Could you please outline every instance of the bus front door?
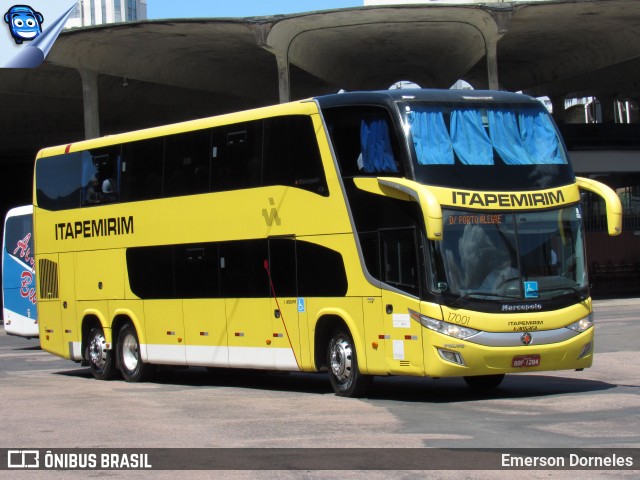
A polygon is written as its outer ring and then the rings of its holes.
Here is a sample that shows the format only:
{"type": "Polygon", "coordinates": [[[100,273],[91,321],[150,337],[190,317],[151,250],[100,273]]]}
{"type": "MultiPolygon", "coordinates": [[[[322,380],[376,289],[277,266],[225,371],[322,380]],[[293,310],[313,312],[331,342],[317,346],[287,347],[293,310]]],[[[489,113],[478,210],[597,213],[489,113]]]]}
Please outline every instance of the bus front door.
{"type": "Polygon", "coordinates": [[[420,302],[416,299],[409,298],[405,295],[389,291],[383,291],[382,298],[383,319],[385,342],[385,348],[388,372],[392,374],[403,375],[424,375],[424,361],[422,335],[422,326],[411,319],[408,310],[420,311],[420,302]]]}
{"type": "Polygon", "coordinates": [[[419,298],[421,265],[417,237],[416,227],[383,229],[379,231],[381,268],[380,277],[383,282],[382,296],[383,323],[385,330],[385,346],[388,369],[390,374],[424,375],[424,366],[422,342],[422,328],[419,323],[411,320],[409,310],[420,311],[420,302],[419,298]]]}

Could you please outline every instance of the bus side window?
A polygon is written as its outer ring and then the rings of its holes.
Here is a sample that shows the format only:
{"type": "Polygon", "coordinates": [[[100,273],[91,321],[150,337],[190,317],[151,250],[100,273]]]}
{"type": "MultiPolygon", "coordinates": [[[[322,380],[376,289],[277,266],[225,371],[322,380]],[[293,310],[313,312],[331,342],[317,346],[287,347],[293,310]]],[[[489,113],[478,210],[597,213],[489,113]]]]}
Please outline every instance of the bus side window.
{"type": "Polygon", "coordinates": [[[317,244],[304,241],[296,241],[296,257],[298,288],[298,296],[303,297],[342,297],[346,295],[348,290],[348,280],[342,255],[338,252],[317,244]]]}
{"type": "Polygon", "coordinates": [[[127,269],[131,291],[141,299],[166,299],[175,298],[174,279],[174,246],[168,245],[166,246],[140,247],[128,248],[126,252],[127,269]]]}
{"type": "Polygon", "coordinates": [[[341,115],[346,112],[344,108],[338,108],[325,111],[325,117],[327,121],[330,136],[339,165],[342,177],[351,177],[359,175],[359,169],[357,161],[361,152],[359,137],[359,116],[353,120],[350,115],[341,115]]]}
{"type": "Polygon", "coordinates": [[[166,136],[165,139],[164,169],[165,175],[163,193],[164,197],[194,194],[207,192],[209,188],[209,180],[211,131],[207,129],[166,136]]]}
{"type": "Polygon", "coordinates": [[[223,191],[256,187],[260,186],[261,178],[262,148],[262,120],[216,128],[213,135],[212,153],[216,153],[217,157],[213,158],[211,191],[223,191]]]}
{"type": "Polygon", "coordinates": [[[294,237],[288,238],[272,238],[268,239],[269,247],[268,272],[273,290],[270,294],[280,297],[298,297],[297,291],[296,242],[294,237]]]}
{"type": "Polygon", "coordinates": [[[378,107],[338,107],[326,109],[323,113],[328,125],[330,135],[343,177],[388,175],[393,176],[403,176],[403,169],[400,154],[399,142],[396,136],[389,113],[385,109],[378,107]]]}
{"type": "Polygon", "coordinates": [[[268,248],[266,239],[219,243],[220,290],[222,298],[268,298],[270,293],[269,279],[263,263],[268,257],[268,248]]]}
{"type": "Polygon", "coordinates": [[[263,163],[263,182],[263,186],[276,185],[292,186],[310,191],[325,196],[329,194],[316,137],[310,117],[299,115],[276,117],[265,120],[265,130],[264,141],[265,147],[263,163]]]}
{"type": "Polygon", "coordinates": [[[57,211],[65,209],[78,208],[81,203],[82,189],[80,188],[82,179],[82,152],[74,152],[72,153],[43,158],[36,162],[35,171],[37,189],[36,194],[38,206],[47,210],[57,211]]]}
{"type": "Polygon", "coordinates": [[[127,201],[132,201],[153,199],[162,197],[162,177],[163,171],[164,137],[128,143],[123,145],[122,186],[122,200],[127,201]]]}
{"type": "Polygon", "coordinates": [[[380,235],[381,241],[380,245],[381,263],[382,267],[381,272],[381,280],[402,290],[414,295],[419,295],[419,268],[416,239],[416,230],[413,228],[405,228],[403,229],[393,229],[380,231],[380,235]]]}
{"type": "Polygon", "coordinates": [[[175,285],[177,298],[219,298],[218,248],[216,243],[188,245],[175,245],[174,261],[175,265],[175,285]]]}
{"type": "Polygon", "coordinates": [[[82,152],[82,205],[87,206],[114,202],[119,200],[120,196],[120,177],[121,145],[108,147],[99,149],[95,149],[82,152]]]}

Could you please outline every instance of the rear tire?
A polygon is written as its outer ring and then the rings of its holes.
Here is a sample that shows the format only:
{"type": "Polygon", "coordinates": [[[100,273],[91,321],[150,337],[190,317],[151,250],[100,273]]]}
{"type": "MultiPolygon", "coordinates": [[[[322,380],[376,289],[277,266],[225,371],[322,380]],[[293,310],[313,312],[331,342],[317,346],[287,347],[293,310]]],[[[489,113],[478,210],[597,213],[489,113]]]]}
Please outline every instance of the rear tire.
{"type": "Polygon", "coordinates": [[[102,380],[109,380],[113,378],[116,372],[113,359],[113,350],[106,350],[106,342],[103,330],[100,326],[91,328],[85,350],[85,358],[89,363],[90,369],[95,379],[102,380]]]}
{"type": "Polygon", "coordinates": [[[119,334],[117,350],[119,367],[125,381],[130,382],[141,382],[150,378],[156,368],[153,365],[143,362],[140,355],[140,345],[136,329],[132,324],[125,324],[121,329],[119,334]]]}
{"type": "Polygon", "coordinates": [[[468,386],[474,389],[481,390],[488,390],[496,388],[501,384],[504,379],[505,374],[497,374],[495,375],[467,376],[463,377],[468,386]]]}
{"type": "Polygon", "coordinates": [[[338,396],[353,397],[363,396],[371,383],[372,377],[362,374],[359,370],[357,356],[353,340],[347,329],[343,327],[339,327],[332,333],[327,352],[327,363],[330,381],[334,391],[338,396]]]}

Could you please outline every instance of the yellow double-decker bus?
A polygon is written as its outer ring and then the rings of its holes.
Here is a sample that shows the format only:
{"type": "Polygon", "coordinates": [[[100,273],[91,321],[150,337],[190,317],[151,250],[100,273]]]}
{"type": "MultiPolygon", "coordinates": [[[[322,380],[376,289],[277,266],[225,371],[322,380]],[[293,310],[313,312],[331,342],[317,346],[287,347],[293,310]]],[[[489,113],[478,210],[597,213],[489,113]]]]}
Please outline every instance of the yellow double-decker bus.
{"type": "Polygon", "coordinates": [[[41,150],[35,162],[34,210],[38,305],[41,346],[53,354],[89,365],[96,379],[110,379],[118,370],[127,381],[143,381],[160,365],[228,367],[311,372],[326,371],[337,395],[361,396],[374,375],[462,376],[471,387],[495,388],[507,373],[587,368],[593,359],[593,313],[588,287],[579,187],[595,192],[606,198],[610,235],[621,233],[621,206],[614,192],[602,184],[575,177],[554,123],[542,104],[526,96],[501,92],[402,90],[339,94],[79,142],[41,150]]]}

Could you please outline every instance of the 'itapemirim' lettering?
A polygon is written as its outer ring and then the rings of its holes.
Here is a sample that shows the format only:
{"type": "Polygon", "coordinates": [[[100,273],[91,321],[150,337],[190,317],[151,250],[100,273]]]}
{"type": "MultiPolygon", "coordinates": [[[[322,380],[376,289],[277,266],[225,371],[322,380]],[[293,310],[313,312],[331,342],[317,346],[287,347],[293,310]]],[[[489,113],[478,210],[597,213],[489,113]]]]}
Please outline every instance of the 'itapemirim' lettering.
{"type": "Polygon", "coordinates": [[[88,220],[64,223],[59,223],[55,225],[55,240],[61,240],[112,236],[127,235],[134,233],[134,221],[133,216],[126,217],[112,217],[95,220],[88,220]]]}
{"type": "Polygon", "coordinates": [[[527,207],[550,206],[562,203],[565,201],[562,189],[555,192],[527,193],[504,193],[500,194],[486,193],[479,193],[460,191],[456,191],[452,192],[452,201],[454,205],[460,205],[484,207],[498,206],[501,207],[527,207]]]}

